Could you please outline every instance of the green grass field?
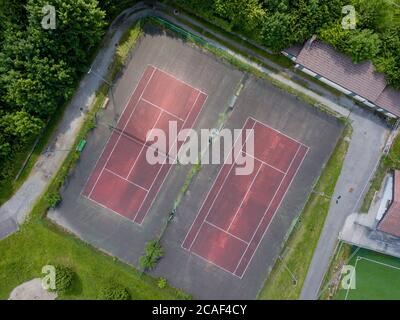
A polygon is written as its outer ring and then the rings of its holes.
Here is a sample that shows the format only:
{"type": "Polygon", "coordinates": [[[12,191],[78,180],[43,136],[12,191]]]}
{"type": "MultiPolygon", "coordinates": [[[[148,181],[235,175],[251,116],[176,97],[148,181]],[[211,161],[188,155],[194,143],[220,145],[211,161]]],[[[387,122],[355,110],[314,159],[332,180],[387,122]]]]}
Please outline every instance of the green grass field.
{"type": "Polygon", "coordinates": [[[395,300],[400,299],[400,259],[393,257],[384,255],[371,251],[363,249],[359,249],[351,260],[349,264],[355,266],[355,289],[340,289],[336,295],[336,299],[341,300],[387,300],[385,299],[395,300]]]}

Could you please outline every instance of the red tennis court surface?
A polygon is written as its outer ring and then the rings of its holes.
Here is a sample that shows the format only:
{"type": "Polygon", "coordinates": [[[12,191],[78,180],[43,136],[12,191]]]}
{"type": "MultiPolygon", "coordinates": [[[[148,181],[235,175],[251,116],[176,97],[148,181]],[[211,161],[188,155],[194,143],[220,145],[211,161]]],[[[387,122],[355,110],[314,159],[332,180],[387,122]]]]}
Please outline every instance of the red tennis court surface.
{"type": "MultiPolygon", "coordinates": [[[[146,138],[147,132],[154,128],[163,130],[168,136],[170,120],[176,122],[178,131],[184,129],[192,127],[208,95],[198,90],[153,66],[148,66],[128,102],[96,165],[83,190],[82,194],[100,205],[109,209],[141,225],[172,165],[167,159],[170,150],[166,150],[163,156],[166,160],[161,164],[149,164],[146,158],[146,149],[151,148],[150,143],[146,138]]],[[[167,145],[173,147],[177,141],[167,141],[167,145]]],[[[178,151],[183,142],[179,142],[177,146],[178,151]]]]}
{"type": "MultiPolygon", "coordinates": [[[[211,263],[241,278],[244,273],[272,219],[278,209],[308,150],[307,146],[251,118],[248,118],[243,129],[254,129],[254,169],[251,175],[236,175],[234,169],[239,165],[225,163],[219,173],[184,241],[182,247],[211,263]]],[[[244,143],[239,139],[235,144],[244,149],[244,143]]]]}

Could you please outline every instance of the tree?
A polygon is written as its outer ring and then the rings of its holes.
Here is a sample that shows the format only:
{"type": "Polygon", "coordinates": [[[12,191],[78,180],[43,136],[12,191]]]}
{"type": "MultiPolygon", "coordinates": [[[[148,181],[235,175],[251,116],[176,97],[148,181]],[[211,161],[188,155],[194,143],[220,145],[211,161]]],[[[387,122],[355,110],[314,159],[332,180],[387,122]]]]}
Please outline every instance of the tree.
{"type": "Polygon", "coordinates": [[[3,75],[3,82],[6,89],[6,93],[4,97],[5,101],[20,107],[33,114],[45,119],[52,114],[61,103],[70,97],[73,91],[73,80],[72,71],[64,61],[56,61],[50,58],[44,58],[34,57],[32,60],[23,62],[15,61],[14,67],[7,73],[3,75]]]}
{"type": "Polygon", "coordinates": [[[162,258],[164,254],[164,252],[159,241],[157,240],[152,240],[146,244],[145,252],[143,256],[142,257],[141,256],[139,261],[140,265],[143,270],[149,270],[153,269],[156,265],[158,261],[158,260],[162,258]]]}
{"type": "Polygon", "coordinates": [[[264,19],[262,33],[262,40],[263,44],[272,50],[276,52],[280,51],[291,44],[293,38],[291,28],[293,18],[290,14],[282,13],[278,12],[268,16],[264,19]]]}
{"type": "Polygon", "coordinates": [[[357,13],[358,23],[358,27],[365,29],[371,29],[375,31],[379,32],[383,31],[391,26],[393,21],[394,16],[394,12],[392,4],[387,0],[355,0],[354,5],[357,13]]]}
{"type": "Polygon", "coordinates": [[[381,44],[381,40],[379,39],[379,35],[375,33],[372,30],[365,29],[361,30],[355,30],[349,34],[349,38],[344,48],[345,52],[352,57],[353,62],[358,63],[367,60],[372,60],[379,52],[381,44]]]}
{"type": "Polygon", "coordinates": [[[325,42],[331,45],[337,49],[341,51],[344,51],[350,36],[351,31],[342,28],[340,20],[336,22],[329,25],[326,25],[318,31],[319,38],[325,42]]]}
{"type": "Polygon", "coordinates": [[[43,121],[29,114],[25,111],[18,111],[13,113],[6,113],[0,117],[0,129],[4,136],[8,136],[10,141],[17,141],[21,143],[26,143],[29,138],[38,134],[43,127],[44,124],[43,121]]]}
{"type": "Polygon", "coordinates": [[[27,9],[30,14],[29,17],[30,33],[40,49],[47,57],[51,57],[56,61],[63,60],[70,66],[75,68],[81,72],[89,60],[91,51],[100,41],[104,33],[105,22],[104,21],[105,13],[98,6],[97,0],[52,0],[50,3],[56,8],[56,29],[52,30],[46,30],[42,28],[41,23],[43,16],[42,7],[50,2],[48,0],[28,0],[27,9]]]}
{"type": "Polygon", "coordinates": [[[258,1],[259,0],[215,0],[214,7],[216,13],[221,16],[230,20],[235,28],[246,33],[254,32],[259,33],[259,28],[266,14],[266,13],[258,1]]]}

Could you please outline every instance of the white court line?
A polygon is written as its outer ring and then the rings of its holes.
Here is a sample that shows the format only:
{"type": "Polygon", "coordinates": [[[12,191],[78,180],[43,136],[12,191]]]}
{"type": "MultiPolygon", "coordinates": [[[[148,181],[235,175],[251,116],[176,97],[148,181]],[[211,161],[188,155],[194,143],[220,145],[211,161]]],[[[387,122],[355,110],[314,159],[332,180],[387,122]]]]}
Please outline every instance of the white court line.
{"type": "Polygon", "coordinates": [[[400,270],[400,267],[398,267],[388,264],[375,260],[367,258],[362,256],[358,256],[358,257],[360,260],[364,260],[374,263],[387,267],[392,268],[398,270],[400,270]]]}
{"type": "MultiPolygon", "coordinates": [[[[148,148],[149,149],[160,152],[160,150],[152,146],[153,145],[148,145],[143,143],[139,140],[132,137],[124,133],[116,131],[112,131],[119,135],[121,135],[128,139],[129,140],[139,145],[140,146],[144,146],[148,148]]],[[[173,162],[176,160],[177,159],[175,159],[161,151],[161,155],[165,157],[166,157],[173,162]]]]}
{"type": "MultiPolygon", "coordinates": [[[[197,219],[201,211],[204,206],[206,201],[212,190],[214,186],[217,181],[219,176],[229,157],[233,150],[233,148],[231,148],[230,152],[224,160],[224,164],[223,164],[218,172],[217,176],[207,194],[195,218],[192,223],[190,228],[185,237],[181,245],[181,249],[182,248],[185,250],[190,250],[190,247],[187,249],[183,247],[183,245],[185,242],[193,227],[193,226],[197,219]]],[[[247,118],[243,126],[242,130],[243,132],[243,128],[245,128],[249,120],[249,118],[247,118]]],[[[237,141],[240,137],[240,135],[234,142],[233,146],[235,146],[237,141]]]]}
{"type": "MultiPolygon", "coordinates": [[[[130,169],[126,178],[130,178],[129,177],[132,172],[132,171],[140,157],[145,147],[145,144],[143,144],[141,149],[138,155],[130,169]]],[[[161,117],[161,116],[163,113],[161,110],[158,116],[156,121],[153,126],[150,130],[152,131],[155,127],[161,117]]]]}
{"type": "Polygon", "coordinates": [[[296,151],[296,152],[290,163],[290,164],[285,175],[287,175],[287,174],[292,166],[294,161],[296,158],[300,150],[302,145],[299,145],[297,150],[296,151]]]}
{"type": "Polygon", "coordinates": [[[123,180],[124,180],[129,183],[136,186],[145,191],[147,192],[150,191],[145,188],[125,178],[114,172],[113,171],[106,168],[104,170],[118,177],[123,180]]]}
{"type": "MultiPolygon", "coordinates": [[[[142,73],[138,81],[138,82],[134,88],[134,89],[129,97],[117,122],[117,124],[118,124],[125,112],[128,105],[131,100],[133,95],[136,91],[149,65],[148,64],[142,73]]],[[[102,156],[110,140],[113,135],[113,133],[112,133],[107,140],[107,141],[103,147],[99,157],[96,161],[94,165],[94,168],[87,178],[83,188],[80,194],[84,197],[83,192],[87,184],[93,173],[93,171],[96,167],[102,156]]]]}
{"type": "Polygon", "coordinates": [[[297,143],[302,145],[308,148],[309,147],[305,145],[301,142],[293,138],[277,129],[274,128],[256,119],[250,116],[249,118],[253,119],[256,122],[272,130],[277,132],[293,141],[297,142],[297,143]]]}
{"type": "Polygon", "coordinates": [[[204,261],[218,268],[223,270],[223,271],[227,272],[240,279],[242,279],[239,277],[235,274],[223,267],[209,260],[208,260],[200,255],[194,251],[190,251],[191,253],[199,258],[204,261]]]}
{"type": "MultiPolygon", "coordinates": [[[[142,96],[151,80],[155,72],[155,70],[154,69],[143,90],[140,95],[126,123],[125,124],[123,129],[122,132],[125,131],[126,128],[138,104],[141,99],[142,96]]],[[[121,135],[120,135],[117,140],[112,149],[95,183],[91,191],[88,196],[89,197],[90,197],[97,184],[98,181],[110,159],[119,141],[120,141],[121,135]]]]}
{"type": "MultiPolygon", "coordinates": [[[[354,267],[354,274],[351,276],[356,276],[356,268],[359,260],[361,260],[361,256],[357,256],[356,261],[354,267]]],[[[345,300],[347,300],[350,288],[350,287],[349,285],[346,291],[345,300]]]]}
{"type": "Polygon", "coordinates": [[[153,66],[156,70],[160,70],[159,71],[164,73],[176,80],[185,85],[203,94],[207,95],[206,93],[199,89],[178,78],[170,73],[164,70],[157,67],[153,66]]]}
{"type": "MultiPolygon", "coordinates": [[[[252,158],[273,169],[280,172],[285,175],[288,173],[286,172],[285,172],[273,166],[258,158],[246,152],[242,152],[252,158]]],[[[289,167],[290,169],[290,166],[289,167]]]]}
{"type": "Polygon", "coordinates": [[[208,221],[206,221],[204,222],[215,228],[229,235],[246,244],[247,246],[249,243],[242,239],[227,231],[208,221]]]}
{"type": "MultiPolygon", "coordinates": [[[[208,97],[209,96],[199,90],[196,89],[198,93],[198,94],[191,108],[191,109],[182,125],[181,129],[184,128],[186,122],[193,110],[193,109],[197,102],[199,97],[200,97],[200,94],[204,94],[206,96],[204,101],[191,126],[191,128],[193,128],[196,122],[198,117],[203,109],[203,108],[206,103],[208,97]]],[[[169,173],[172,167],[171,165],[160,186],[157,191],[156,195],[151,202],[149,207],[144,215],[145,218],[147,214],[156,199],[158,193],[161,188],[164,184],[169,173]]],[[[153,185],[157,179],[160,172],[164,165],[165,165],[166,159],[165,159],[164,163],[161,165],[159,170],[149,189],[150,190],[152,189],[153,185]]],[[[134,220],[137,216],[146,200],[147,196],[147,194],[136,214],[134,220]]],[[[172,149],[175,145],[177,142],[177,138],[171,148],[172,149]]],[[[142,225],[144,219],[144,217],[142,222],[136,224],[142,225]]],[[[162,69],[161,72],[163,72],[162,69]]]]}
{"type": "Polygon", "coordinates": [[[248,246],[242,255],[237,264],[234,272],[236,272],[236,271],[240,264],[249,247],[249,246],[253,240],[255,235],[265,216],[272,204],[283,182],[286,176],[283,176],[275,192],[266,209],[255,230],[254,231],[252,236],[249,242],[249,244],[248,246]]]}
{"type": "Polygon", "coordinates": [[[234,215],[228,227],[227,231],[229,232],[230,229],[234,221],[235,220],[238,213],[245,200],[253,185],[263,165],[262,163],[261,163],[255,175],[252,180],[250,185],[249,186],[243,198],[234,215]]]}
{"type": "MultiPolygon", "coordinates": [[[[200,227],[196,233],[195,237],[192,242],[189,248],[188,249],[190,251],[191,247],[196,240],[202,226],[207,219],[211,210],[223,187],[233,168],[240,153],[239,152],[237,156],[232,163],[226,176],[225,176],[223,181],[217,193],[210,206],[209,210],[208,210],[206,215],[200,226],[200,227]]],[[[236,143],[241,136],[242,135],[238,136],[226,160],[227,160],[234,149],[236,143]]],[[[247,141],[248,137],[247,136],[245,142],[241,145],[242,149],[244,144],[245,145],[247,141]]],[[[214,187],[215,182],[218,180],[219,172],[218,175],[213,185],[214,187]]],[[[204,204],[208,197],[208,194],[202,206],[202,208],[204,204]]],[[[224,164],[220,170],[220,172],[225,164],[224,162],[224,164]]],[[[253,123],[252,129],[254,128],[254,124],[253,123]]],[[[201,211],[201,209],[198,214],[198,216],[201,211]]],[[[210,193],[212,189],[211,187],[210,191],[210,193]]],[[[247,119],[246,122],[247,124],[247,119]]]]}
{"type": "Polygon", "coordinates": [[[124,220],[128,220],[131,224],[132,222],[133,221],[129,218],[114,210],[103,204],[98,202],[95,200],[84,195],[81,196],[83,197],[94,203],[99,206],[116,214],[120,217],[124,219],[124,220]]]}
{"type": "Polygon", "coordinates": [[[142,101],[144,101],[149,104],[162,111],[177,119],[181,121],[183,121],[185,120],[181,118],[168,111],[161,107],[151,102],[146,99],[142,98],[142,101]]]}
{"type": "MultiPolygon", "coordinates": [[[[271,220],[267,226],[265,231],[264,232],[251,257],[242,275],[242,278],[255,253],[265,234],[265,233],[273,219],[281,204],[286,195],[286,194],[290,187],[291,183],[294,179],[297,173],[297,170],[300,168],[301,164],[300,164],[295,173],[292,179],[280,201],[275,211],[272,216],[271,220]]],[[[264,213],[257,227],[254,232],[252,237],[250,241],[250,243],[252,242],[261,224],[273,202],[282,184],[286,177],[286,176],[287,175],[283,176],[281,181],[272,199],[264,213]]],[[[290,170],[301,148],[300,144],[295,155],[292,160],[289,167],[288,171],[290,170]]],[[[240,264],[243,258],[245,253],[244,253],[241,258],[235,270],[235,273],[240,264]]],[[[247,251],[248,247],[246,250],[247,251]]]]}
{"type": "MultiPolygon", "coordinates": [[[[275,217],[277,212],[286,196],[286,194],[290,188],[290,187],[295,179],[300,168],[310,148],[304,145],[303,146],[307,148],[305,153],[291,180],[287,188],[278,205],[270,221],[264,231],[256,247],[243,272],[241,277],[239,278],[242,278],[247,270],[255,254],[265,235],[265,234],[275,217]]],[[[257,227],[256,231],[253,236],[254,239],[254,237],[262,221],[263,220],[261,220],[258,227],[257,227]]],[[[268,208],[265,213],[263,217],[264,218],[269,208],[268,208]]],[[[281,180],[283,181],[286,176],[281,180]]],[[[295,158],[297,156],[297,152],[296,154],[295,158]]],[[[251,243],[253,239],[249,242],[251,243]]],[[[238,268],[239,264],[238,265],[236,269],[238,268]]],[[[242,257],[243,258],[244,254],[242,257]]]]}

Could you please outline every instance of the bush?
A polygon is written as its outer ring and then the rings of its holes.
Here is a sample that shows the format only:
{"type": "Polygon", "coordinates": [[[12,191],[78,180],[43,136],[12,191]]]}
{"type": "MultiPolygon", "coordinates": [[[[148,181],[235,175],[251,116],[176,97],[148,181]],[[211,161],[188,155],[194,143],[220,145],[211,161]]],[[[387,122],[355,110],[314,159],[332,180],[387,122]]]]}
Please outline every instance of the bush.
{"type": "Polygon", "coordinates": [[[163,289],[167,287],[167,283],[168,284],[166,279],[164,278],[159,278],[157,284],[160,289],[163,289]]]}
{"type": "Polygon", "coordinates": [[[53,192],[46,195],[46,201],[48,204],[50,208],[55,208],[60,203],[62,199],[60,194],[57,192],[53,192]]]}
{"type": "Polygon", "coordinates": [[[127,288],[115,283],[110,283],[102,288],[100,292],[100,298],[104,300],[129,300],[132,298],[131,297],[127,288]]]}
{"type": "Polygon", "coordinates": [[[164,252],[158,240],[152,240],[146,244],[145,252],[143,256],[142,257],[141,256],[139,261],[140,265],[143,270],[149,270],[153,269],[156,265],[158,261],[158,260],[162,258],[164,254],[164,252]]]}
{"type": "Polygon", "coordinates": [[[55,283],[56,287],[54,291],[55,291],[59,293],[63,293],[67,292],[70,288],[73,282],[74,277],[74,273],[73,270],[67,267],[61,265],[57,265],[55,266],[56,276],[55,283]]]}

